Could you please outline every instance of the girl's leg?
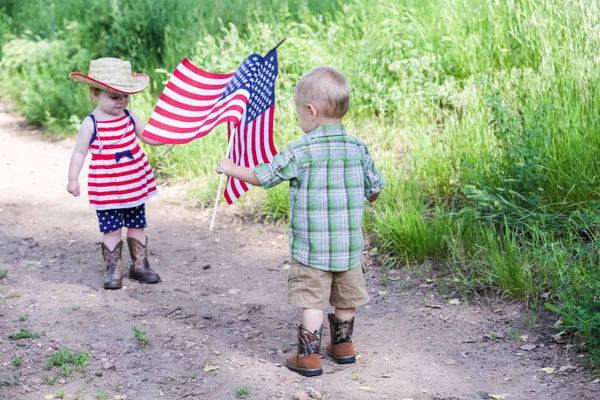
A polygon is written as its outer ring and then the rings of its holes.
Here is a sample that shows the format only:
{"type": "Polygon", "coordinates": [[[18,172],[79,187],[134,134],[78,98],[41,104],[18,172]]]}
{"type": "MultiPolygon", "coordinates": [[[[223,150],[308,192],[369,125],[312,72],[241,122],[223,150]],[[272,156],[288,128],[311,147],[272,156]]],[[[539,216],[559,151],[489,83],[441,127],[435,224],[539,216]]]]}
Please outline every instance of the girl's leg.
{"type": "Polygon", "coordinates": [[[121,235],[122,229],[118,229],[112,232],[107,232],[103,234],[103,242],[107,248],[111,251],[112,251],[121,240],[121,235]]]}
{"type": "Polygon", "coordinates": [[[128,228],[127,231],[127,238],[132,238],[137,240],[144,245],[146,245],[146,238],[145,229],[141,228],[128,228]]]}

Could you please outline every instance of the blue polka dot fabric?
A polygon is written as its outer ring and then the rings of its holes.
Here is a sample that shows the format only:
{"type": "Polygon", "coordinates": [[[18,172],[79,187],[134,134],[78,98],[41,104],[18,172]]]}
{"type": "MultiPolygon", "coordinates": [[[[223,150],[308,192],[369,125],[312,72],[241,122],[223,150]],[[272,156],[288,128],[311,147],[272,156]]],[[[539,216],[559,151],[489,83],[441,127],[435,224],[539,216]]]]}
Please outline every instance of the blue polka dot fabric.
{"type": "Polygon", "coordinates": [[[96,210],[98,216],[100,232],[107,233],[115,231],[123,227],[132,228],[147,228],[145,209],[145,203],[139,206],[131,208],[107,210],[96,210]]]}

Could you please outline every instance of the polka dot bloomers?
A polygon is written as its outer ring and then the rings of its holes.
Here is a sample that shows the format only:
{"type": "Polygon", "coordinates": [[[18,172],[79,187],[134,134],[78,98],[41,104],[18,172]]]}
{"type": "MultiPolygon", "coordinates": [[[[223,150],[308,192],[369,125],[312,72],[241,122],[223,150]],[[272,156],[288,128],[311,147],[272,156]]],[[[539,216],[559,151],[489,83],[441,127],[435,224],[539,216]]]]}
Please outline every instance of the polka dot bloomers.
{"type": "Polygon", "coordinates": [[[96,210],[99,222],[100,232],[107,233],[115,231],[122,228],[124,226],[128,228],[147,228],[145,209],[145,203],[139,206],[130,208],[106,210],[96,210]]]}

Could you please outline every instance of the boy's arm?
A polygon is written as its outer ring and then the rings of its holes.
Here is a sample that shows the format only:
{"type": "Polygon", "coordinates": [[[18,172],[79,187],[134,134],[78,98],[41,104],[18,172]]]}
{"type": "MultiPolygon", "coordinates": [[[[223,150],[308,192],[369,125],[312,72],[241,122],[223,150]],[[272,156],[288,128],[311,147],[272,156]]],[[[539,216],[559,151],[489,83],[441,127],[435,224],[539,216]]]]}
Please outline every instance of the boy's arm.
{"type": "Polygon", "coordinates": [[[78,181],[79,175],[83,166],[90,144],[94,130],[94,127],[91,118],[87,117],[82,123],[80,127],[78,137],[70,162],[68,174],[68,180],[67,191],[77,198],[80,194],[80,186],[78,181]]]}
{"type": "Polygon", "coordinates": [[[130,111],[131,116],[135,122],[135,132],[138,138],[143,142],[150,145],[155,146],[159,146],[165,144],[148,138],[142,135],[145,129],[145,122],[143,122],[137,114],[132,111],[130,111]]]}
{"type": "Polygon", "coordinates": [[[217,174],[224,174],[227,176],[233,177],[250,184],[257,186],[261,186],[260,182],[257,178],[254,172],[253,168],[242,167],[235,164],[234,162],[227,158],[222,158],[219,163],[216,170],[217,174]]]}
{"type": "Polygon", "coordinates": [[[386,185],[385,177],[380,173],[377,169],[368,151],[365,146],[364,163],[365,172],[364,170],[365,179],[365,198],[371,203],[377,200],[381,192],[386,185]]]}

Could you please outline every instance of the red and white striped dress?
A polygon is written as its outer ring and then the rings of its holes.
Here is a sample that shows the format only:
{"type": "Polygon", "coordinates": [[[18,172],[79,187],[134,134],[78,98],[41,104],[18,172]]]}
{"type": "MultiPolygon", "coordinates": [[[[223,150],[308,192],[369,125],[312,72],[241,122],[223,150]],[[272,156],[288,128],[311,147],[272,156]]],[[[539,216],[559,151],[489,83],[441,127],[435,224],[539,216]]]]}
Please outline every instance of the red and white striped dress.
{"type": "Polygon", "coordinates": [[[92,119],[95,123],[96,130],[89,147],[92,157],[89,167],[88,186],[88,193],[90,204],[90,208],[98,210],[120,209],[135,207],[145,203],[151,197],[157,193],[155,179],[151,167],[145,154],[139,145],[136,137],[134,120],[126,109],[124,116],[113,120],[96,121],[92,114],[92,119]]]}

